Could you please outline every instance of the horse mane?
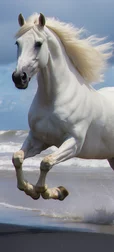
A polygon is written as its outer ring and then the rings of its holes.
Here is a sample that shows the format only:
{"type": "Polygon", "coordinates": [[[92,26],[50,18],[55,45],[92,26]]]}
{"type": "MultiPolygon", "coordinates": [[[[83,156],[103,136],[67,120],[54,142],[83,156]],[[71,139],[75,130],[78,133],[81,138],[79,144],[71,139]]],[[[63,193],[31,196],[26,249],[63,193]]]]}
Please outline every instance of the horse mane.
{"type": "MultiPolygon", "coordinates": [[[[53,31],[59,38],[64,46],[65,49],[67,54],[74,65],[74,67],[78,70],[81,75],[86,81],[88,85],[91,83],[99,82],[103,81],[103,74],[108,65],[108,59],[110,59],[112,55],[113,49],[113,43],[111,42],[105,43],[106,38],[99,38],[95,35],[87,37],[88,38],[83,38],[85,31],[84,29],[79,29],[75,28],[72,24],[68,24],[60,21],[54,18],[47,18],[46,21],[46,27],[53,31]]],[[[20,29],[16,35],[16,37],[19,37],[32,28],[36,26],[38,26],[38,15],[39,14],[35,13],[26,20],[26,22],[20,29]]]]}

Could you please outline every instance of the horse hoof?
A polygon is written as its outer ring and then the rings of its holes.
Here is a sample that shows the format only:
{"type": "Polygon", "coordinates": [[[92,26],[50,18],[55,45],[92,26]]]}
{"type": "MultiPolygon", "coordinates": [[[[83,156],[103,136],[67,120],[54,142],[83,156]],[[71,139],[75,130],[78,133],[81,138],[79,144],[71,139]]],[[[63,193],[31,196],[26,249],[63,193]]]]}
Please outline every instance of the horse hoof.
{"type": "Polygon", "coordinates": [[[62,201],[63,200],[69,195],[69,192],[66,190],[67,189],[62,186],[60,186],[58,187],[59,191],[59,195],[58,200],[62,201]]]}
{"type": "Polygon", "coordinates": [[[37,200],[40,198],[40,193],[31,193],[27,191],[29,190],[24,190],[25,194],[31,197],[32,199],[37,200]]]}
{"type": "Polygon", "coordinates": [[[67,197],[69,193],[68,192],[63,186],[58,186],[60,187],[49,188],[43,192],[41,192],[41,195],[43,199],[49,199],[60,200],[61,201],[65,199],[65,197],[67,197]]]}
{"type": "Polygon", "coordinates": [[[31,196],[33,198],[31,199],[38,200],[40,198],[40,194],[35,195],[31,196]]]}
{"type": "Polygon", "coordinates": [[[38,192],[36,192],[35,187],[35,185],[34,187],[31,183],[30,185],[26,180],[26,184],[24,190],[24,191],[26,194],[27,195],[31,197],[32,199],[36,200],[40,198],[40,193],[38,192]]]}

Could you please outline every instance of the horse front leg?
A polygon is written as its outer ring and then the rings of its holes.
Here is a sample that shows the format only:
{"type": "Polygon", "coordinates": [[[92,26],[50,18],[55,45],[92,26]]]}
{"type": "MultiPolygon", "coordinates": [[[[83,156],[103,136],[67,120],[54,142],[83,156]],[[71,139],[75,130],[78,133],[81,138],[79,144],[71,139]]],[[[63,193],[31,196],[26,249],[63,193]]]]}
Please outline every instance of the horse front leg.
{"type": "Polygon", "coordinates": [[[31,133],[29,133],[29,134],[22,146],[20,150],[13,154],[12,161],[14,165],[16,172],[17,182],[17,186],[19,190],[23,191],[28,195],[32,197],[34,199],[38,199],[40,196],[40,192],[36,192],[35,187],[27,181],[24,178],[22,167],[23,162],[26,158],[35,156],[35,155],[40,153],[41,151],[45,149],[43,143],[33,138],[31,133]]]}
{"type": "Polygon", "coordinates": [[[76,155],[77,147],[75,138],[71,137],[70,137],[59,147],[57,151],[52,154],[45,157],[42,161],[40,167],[40,176],[38,181],[36,185],[36,191],[41,194],[44,199],[53,199],[64,200],[65,197],[69,194],[67,190],[62,186],[57,187],[53,188],[48,188],[45,182],[47,174],[52,167],[54,165],[71,158],[75,156],[76,155]]]}

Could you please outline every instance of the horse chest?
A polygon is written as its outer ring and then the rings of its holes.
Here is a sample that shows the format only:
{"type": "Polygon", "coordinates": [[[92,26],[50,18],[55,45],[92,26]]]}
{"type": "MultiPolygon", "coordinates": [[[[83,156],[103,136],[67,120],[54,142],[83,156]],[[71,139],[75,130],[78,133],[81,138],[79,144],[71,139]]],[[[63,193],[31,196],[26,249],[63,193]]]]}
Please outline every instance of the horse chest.
{"type": "Polygon", "coordinates": [[[33,132],[34,132],[35,137],[46,143],[51,145],[56,144],[58,145],[60,143],[61,139],[63,133],[58,121],[52,113],[48,111],[42,110],[43,111],[39,111],[41,110],[37,111],[37,114],[29,114],[29,125],[32,131],[33,132]]]}

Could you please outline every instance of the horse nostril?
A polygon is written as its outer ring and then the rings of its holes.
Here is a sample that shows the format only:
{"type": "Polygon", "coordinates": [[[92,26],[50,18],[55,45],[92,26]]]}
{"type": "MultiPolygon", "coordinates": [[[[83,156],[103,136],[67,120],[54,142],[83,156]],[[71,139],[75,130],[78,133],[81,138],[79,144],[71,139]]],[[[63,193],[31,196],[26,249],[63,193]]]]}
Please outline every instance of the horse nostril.
{"type": "Polygon", "coordinates": [[[12,74],[12,79],[15,84],[16,87],[20,89],[26,89],[28,85],[29,80],[30,80],[27,75],[26,72],[23,72],[19,73],[16,71],[15,70],[12,74]]]}
{"type": "Polygon", "coordinates": [[[16,72],[13,72],[12,77],[12,79],[14,82],[16,77],[15,76],[16,72]]]}
{"type": "Polygon", "coordinates": [[[21,76],[21,78],[23,81],[27,80],[27,75],[24,71],[21,76]]]}

